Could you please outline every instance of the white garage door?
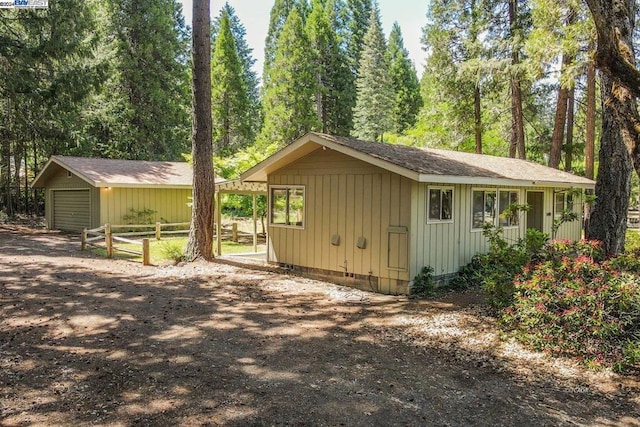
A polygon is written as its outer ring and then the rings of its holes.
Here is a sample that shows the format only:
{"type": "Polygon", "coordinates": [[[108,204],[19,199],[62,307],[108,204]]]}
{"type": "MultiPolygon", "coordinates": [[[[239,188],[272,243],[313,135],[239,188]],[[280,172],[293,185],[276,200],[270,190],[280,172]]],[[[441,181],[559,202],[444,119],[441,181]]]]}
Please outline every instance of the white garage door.
{"type": "Polygon", "coordinates": [[[68,231],[81,231],[85,228],[90,228],[90,195],[88,190],[59,190],[53,192],[53,228],[68,231]]]}

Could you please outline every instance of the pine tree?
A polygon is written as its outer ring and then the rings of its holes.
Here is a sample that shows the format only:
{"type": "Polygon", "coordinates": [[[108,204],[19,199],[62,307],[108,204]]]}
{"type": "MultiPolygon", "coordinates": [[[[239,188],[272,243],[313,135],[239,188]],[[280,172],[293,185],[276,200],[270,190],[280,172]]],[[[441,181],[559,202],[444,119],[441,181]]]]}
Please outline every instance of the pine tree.
{"type": "Polygon", "coordinates": [[[355,76],[357,72],[360,62],[360,57],[363,47],[366,34],[368,30],[372,11],[374,8],[373,0],[346,0],[347,11],[348,15],[348,30],[346,43],[350,58],[350,64],[355,76]]]}
{"type": "Polygon", "coordinates": [[[307,4],[306,0],[276,0],[270,12],[270,17],[269,26],[265,43],[263,71],[263,86],[268,84],[271,69],[275,60],[277,53],[279,39],[283,30],[287,19],[291,11],[296,8],[301,19],[304,23],[307,11],[307,4]]]}
{"type": "Polygon", "coordinates": [[[220,22],[219,32],[217,36],[212,58],[212,75],[216,77],[212,82],[212,102],[213,140],[218,154],[229,154],[251,143],[252,134],[250,105],[243,77],[243,68],[237,53],[234,38],[231,32],[229,16],[223,10],[220,22]]]}
{"type": "Polygon", "coordinates": [[[260,93],[260,82],[257,74],[253,67],[257,61],[253,55],[253,49],[248,44],[246,38],[246,28],[237,15],[234,8],[226,2],[212,24],[212,46],[215,46],[215,40],[216,36],[219,31],[220,23],[223,14],[227,15],[229,19],[231,32],[234,38],[236,50],[242,66],[242,76],[249,100],[250,106],[251,135],[249,139],[254,140],[262,125],[262,119],[260,93]]]}
{"type": "Polygon", "coordinates": [[[336,31],[332,29],[332,13],[335,13],[335,5],[329,2],[325,5],[322,0],[313,0],[312,8],[305,27],[313,52],[313,65],[317,83],[317,91],[315,99],[317,116],[323,132],[339,135],[348,135],[352,126],[351,105],[350,98],[352,91],[352,78],[345,53],[341,49],[336,31]]]}
{"type": "Polygon", "coordinates": [[[483,98],[488,98],[487,94],[492,70],[496,67],[489,59],[479,39],[479,34],[487,30],[486,17],[480,0],[468,0],[452,3],[446,0],[433,0],[430,4],[428,12],[428,22],[423,31],[422,42],[425,50],[429,52],[421,83],[421,88],[426,104],[420,115],[419,129],[422,137],[435,145],[483,153],[483,136],[488,131],[492,131],[491,127],[500,128],[502,123],[493,116],[488,121],[483,106],[483,98]],[[488,126],[484,126],[483,121],[491,122],[488,126]]]}
{"type": "Polygon", "coordinates": [[[38,205],[37,193],[32,197],[28,188],[29,180],[51,154],[72,154],[80,144],[82,127],[81,113],[83,105],[99,81],[100,71],[95,55],[96,40],[96,3],[78,0],[70,0],[66,2],[53,2],[46,11],[12,10],[2,10],[0,24],[0,128],[0,210],[5,210],[9,214],[20,211],[29,212],[38,205]]]}
{"type": "Polygon", "coordinates": [[[405,48],[399,23],[395,22],[392,28],[389,39],[390,76],[395,97],[392,118],[394,132],[400,134],[409,128],[415,125],[418,113],[423,104],[420,92],[420,85],[413,65],[409,58],[409,53],[405,48]]]}
{"type": "Polygon", "coordinates": [[[391,119],[394,103],[391,79],[389,73],[389,65],[385,38],[381,26],[379,11],[377,5],[371,11],[368,30],[364,38],[364,43],[360,59],[358,76],[356,82],[357,94],[356,105],[354,109],[354,128],[352,135],[359,138],[372,141],[382,141],[384,133],[390,130],[392,125],[391,119]]]}
{"type": "Polygon", "coordinates": [[[96,154],[138,159],[178,160],[188,148],[190,125],[189,115],[191,100],[189,95],[186,28],[179,4],[174,0],[157,0],[142,2],[134,0],[106,0],[108,5],[109,37],[114,40],[110,48],[112,74],[106,85],[102,98],[96,101],[97,106],[105,106],[106,110],[101,116],[106,119],[107,130],[99,123],[95,125],[101,132],[100,138],[102,145],[96,154]]]}
{"type": "Polygon", "coordinates": [[[276,54],[264,90],[263,106],[264,110],[264,125],[258,140],[260,144],[264,146],[275,143],[281,146],[309,131],[318,129],[319,125],[315,111],[315,100],[317,80],[313,65],[313,53],[309,47],[309,41],[304,29],[302,18],[296,6],[289,14],[277,43],[276,54]]]}

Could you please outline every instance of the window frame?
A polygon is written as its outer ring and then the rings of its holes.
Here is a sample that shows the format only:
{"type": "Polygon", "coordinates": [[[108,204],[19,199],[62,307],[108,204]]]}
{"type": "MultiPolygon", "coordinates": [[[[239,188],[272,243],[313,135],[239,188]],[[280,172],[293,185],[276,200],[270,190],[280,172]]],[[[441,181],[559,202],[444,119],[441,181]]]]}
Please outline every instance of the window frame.
{"type": "MultiPolygon", "coordinates": [[[[497,205],[499,201],[498,198],[498,188],[485,188],[480,187],[476,188],[472,188],[470,196],[471,200],[470,206],[471,208],[471,232],[479,232],[484,231],[482,227],[478,228],[474,226],[474,192],[484,192],[483,201],[483,205],[486,205],[486,193],[493,193],[495,196],[494,215],[492,223],[495,227],[498,216],[497,213],[497,205]]],[[[483,224],[490,223],[486,221],[483,221],[483,224]]]]}
{"type": "Polygon", "coordinates": [[[269,185],[268,198],[269,226],[274,227],[296,229],[304,229],[306,224],[306,185],[269,185]],[[278,224],[273,222],[273,190],[283,190],[287,190],[287,199],[285,209],[285,217],[287,216],[290,210],[289,195],[291,190],[302,190],[302,218],[301,225],[284,223],[286,224],[278,224]]]}
{"type": "Polygon", "coordinates": [[[554,219],[557,219],[561,217],[563,211],[567,210],[570,212],[575,212],[575,202],[574,195],[567,191],[554,191],[553,204],[554,219]],[[557,212],[557,202],[556,198],[561,195],[563,198],[563,209],[557,212]],[[568,208],[571,207],[571,209],[568,208]]]}
{"type": "Polygon", "coordinates": [[[427,186],[426,193],[426,224],[441,224],[454,223],[455,206],[454,202],[454,198],[455,190],[453,186],[427,186]],[[440,190],[440,219],[434,219],[430,218],[430,207],[431,199],[430,194],[431,190],[440,190]],[[442,191],[451,191],[451,219],[442,219],[442,191]]]}
{"type": "Polygon", "coordinates": [[[514,202],[511,202],[511,193],[516,193],[517,197],[517,201],[514,203],[520,204],[521,194],[521,190],[517,189],[498,189],[497,201],[498,203],[497,222],[496,226],[503,227],[501,228],[507,229],[518,228],[520,225],[520,221],[519,217],[516,224],[502,225],[500,221],[500,217],[502,214],[503,210],[501,210],[500,201],[500,193],[505,193],[509,194],[509,206],[514,202]]]}

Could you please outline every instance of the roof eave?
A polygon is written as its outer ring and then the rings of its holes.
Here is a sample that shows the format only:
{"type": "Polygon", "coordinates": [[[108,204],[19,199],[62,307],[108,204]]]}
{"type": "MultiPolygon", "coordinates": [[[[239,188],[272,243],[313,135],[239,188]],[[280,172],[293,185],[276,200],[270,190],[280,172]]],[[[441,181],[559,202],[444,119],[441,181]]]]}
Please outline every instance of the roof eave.
{"type": "Polygon", "coordinates": [[[49,160],[41,170],[32,183],[30,188],[40,188],[45,187],[44,183],[38,182],[45,177],[48,172],[48,170],[53,163],[71,172],[77,176],[84,181],[88,183],[93,186],[97,186],[97,183],[84,175],[84,174],[64,162],[56,156],[52,156],[49,160]]]}
{"type": "Polygon", "coordinates": [[[160,189],[191,189],[193,185],[189,184],[158,184],[124,183],[117,183],[99,182],[94,184],[95,187],[100,188],[137,188],[160,189]]]}
{"type": "Polygon", "coordinates": [[[529,180],[518,180],[506,178],[477,177],[442,175],[420,174],[417,180],[420,182],[450,184],[463,184],[480,185],[503,186],[534,187],[574,188],[591,189],[595,189],[595,183],[582,183],[558,181],[549,181],[539,180],[535,181],[529,180]]]}

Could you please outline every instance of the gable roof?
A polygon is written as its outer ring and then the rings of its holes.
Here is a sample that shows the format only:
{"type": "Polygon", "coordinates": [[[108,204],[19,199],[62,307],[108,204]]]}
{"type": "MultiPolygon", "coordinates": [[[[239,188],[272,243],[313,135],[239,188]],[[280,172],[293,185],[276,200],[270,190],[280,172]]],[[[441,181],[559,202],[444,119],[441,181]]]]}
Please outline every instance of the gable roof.
{"type": "Polygon", "coordinates": [[[595,188],[595,182],[586,178],[528,161],[517,159],[437,149],[423,148],[372,142],[317,133],[308,133],[285,147],[241,175],[242,181],[266,181],[267,175],[308,154],[322,147],[331,149],[419,182],[472,184],[479,185],[505,185],[528,186],[595,188]]]}
{"type": "Polygon", "coordinates": [[[151,188],[157,187],[168,188],[191,188],[193,175],[191,165],[185,162],[164,162],[125,160],[60,156],[52,156],[33,182],[31,187],[44,187],[50,177],[62,169],[66,169],[88,183],[96,187],[128,187],[151,188]]]}

